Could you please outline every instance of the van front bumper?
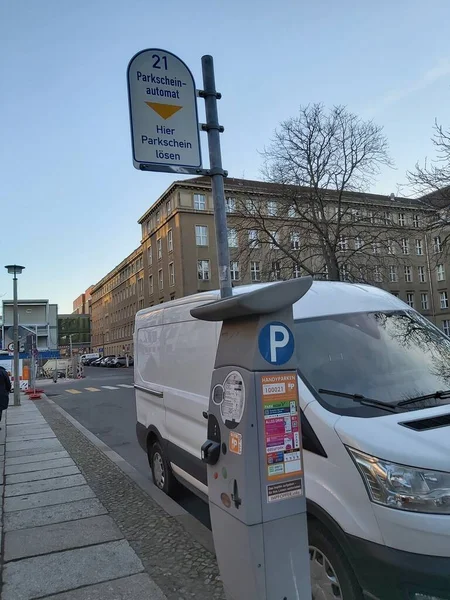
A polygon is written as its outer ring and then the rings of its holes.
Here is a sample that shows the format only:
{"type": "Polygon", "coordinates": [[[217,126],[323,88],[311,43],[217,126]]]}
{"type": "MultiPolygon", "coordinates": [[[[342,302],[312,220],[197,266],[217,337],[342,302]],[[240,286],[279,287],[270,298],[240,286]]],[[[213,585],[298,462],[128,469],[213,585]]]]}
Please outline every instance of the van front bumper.
{"type": "Polygon", "coordinates": [[[450,600],[450,558],[416,554],[390,548],[351,536],[347,536],[350,561],[367,600],[450,600]]]}

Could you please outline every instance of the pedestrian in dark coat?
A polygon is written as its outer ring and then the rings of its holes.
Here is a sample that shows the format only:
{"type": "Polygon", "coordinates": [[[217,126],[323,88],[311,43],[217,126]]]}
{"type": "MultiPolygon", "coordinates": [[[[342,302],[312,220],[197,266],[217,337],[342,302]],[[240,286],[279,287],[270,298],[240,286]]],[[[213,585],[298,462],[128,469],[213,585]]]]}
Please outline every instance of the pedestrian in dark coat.
{"type": "Polygon", "coordinates": [[[10,379],[7,372],[3,366],[0,366],[0,420],[1,422],[2,412],[8,408],[9,402],[9,395],[12,388],[10,379]]]}

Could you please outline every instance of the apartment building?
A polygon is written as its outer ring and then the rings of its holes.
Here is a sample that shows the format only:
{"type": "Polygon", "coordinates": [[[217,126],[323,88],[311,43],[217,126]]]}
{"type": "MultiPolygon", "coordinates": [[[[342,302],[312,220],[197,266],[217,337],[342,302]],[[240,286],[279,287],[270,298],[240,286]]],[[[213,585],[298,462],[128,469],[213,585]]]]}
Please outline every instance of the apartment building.
{"type": "Polygon", "coordinates": [[[91,293],[93,286],[90,286],[86,291],[76,298],[73,302],[73,314],[89,314],[90,310],[91,293]]]}
{"type": "MultiPolygon", "coordinates": [[[[93,349],[104,348],[106,353],[122,353],[124,348],[132,348],[132,324],[136,310],[202,291],[218,288],[213,201],[209,177],[199,177],[173,183],[138,221],[141,227],[141,246],[92,289],[92,315],[93,349]],[[125,284],[126,276],[121,272],[128,272],[136,285],[125,284]],[[136,262],[142,266],[137,272],[131,267],[136,262]]],[[[354,222],[339,242],[341,246],[341,276],[350,281],[367,281],[390,291],[429,318],[446,332],[450,333],[449,287],[450,269],[443,252],[442,234],[432,227],[433,211],[425,208],[420,201],[373,194],[346,193],[345,200],[349,207],[345,217],[354,222]],[[364,245],[360,231],[373,232],[378,228],[380,232],[364,245]],[[346,260],[352,266],[346,278],[346,260]]],[[[277,186],[261,182],[227,178],[225,184],[229,233],[231,279],[234,285],[296,277],[310,272],[317,278],[328,278],[327,268],[314,252],[301,268],[269,238],[286,235],[293,252],[302,253],[314,245],[313,237],[294,213],[277,201],[277,186]],[[264,207],[265,233],[252,225],[252,207],[257,211],[264,207]],[[242,206],[248,207],[247,214],[243,213],[242,206]]],[[[334,194],[331,190],[327,210],[333,212],[334,194]]]]}
{"type": "Polygon", "coordinates": [[[91,347],[93,352],[100,352],[106,355],[112,354],[121,355],[128,353],[133,354],[134,319],[136,312],[145,307],[144,294],[144,269],[142,248],[140,247],[135,250],[93,287],[91,293],[91,332],[92,336],[91,347]]]}

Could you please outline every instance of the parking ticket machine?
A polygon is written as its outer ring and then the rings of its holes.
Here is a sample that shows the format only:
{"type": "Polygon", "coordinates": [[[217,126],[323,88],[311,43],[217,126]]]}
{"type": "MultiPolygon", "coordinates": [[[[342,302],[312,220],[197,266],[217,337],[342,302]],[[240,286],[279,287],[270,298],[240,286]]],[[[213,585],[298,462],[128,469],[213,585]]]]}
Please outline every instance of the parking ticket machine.
{"type": "Polygon", "coordinates": [[[292,305],[309,291],[312,283],[310,276],[259,288],[255,291],[220,300],[192,310],[192,316],[202,320],[223,322],[212,379],[208,415],[207,438],[202,447],[202,460],[207,463],[210,512],[216,553],[227,600],[311,600],[305,490],[297,380],[294,326],[292,305]]]}

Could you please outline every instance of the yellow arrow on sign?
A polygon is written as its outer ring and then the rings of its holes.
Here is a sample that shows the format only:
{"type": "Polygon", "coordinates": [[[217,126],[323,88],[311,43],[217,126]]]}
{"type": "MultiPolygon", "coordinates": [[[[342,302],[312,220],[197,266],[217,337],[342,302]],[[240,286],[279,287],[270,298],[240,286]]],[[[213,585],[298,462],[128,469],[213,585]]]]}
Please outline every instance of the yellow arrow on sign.
{"type": "Polygon", "coordinates": [[[149,102],[145,102],[148,106],[154,110],[159,116],[166,120],[172,116],[182,108],[182,106],[173,105],[160,103],[149,102]]]}

